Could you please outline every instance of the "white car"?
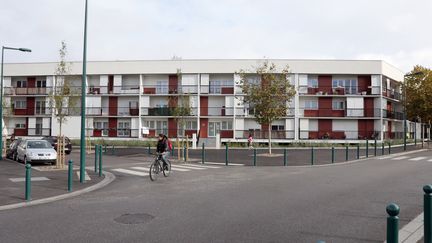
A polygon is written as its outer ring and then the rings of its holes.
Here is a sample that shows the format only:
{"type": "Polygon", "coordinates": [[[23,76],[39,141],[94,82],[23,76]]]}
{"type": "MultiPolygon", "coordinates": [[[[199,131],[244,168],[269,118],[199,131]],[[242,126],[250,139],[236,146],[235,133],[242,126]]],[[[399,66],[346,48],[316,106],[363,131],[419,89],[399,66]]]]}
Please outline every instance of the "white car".
{"type": "Polygon", "coordinates": [[[23,161],[29,163],[47,163],[55,164],[57,157],[57,153],[49,142],[45,140],[25,140],[20,143],[17,149],[17,161],[23,161]]]}

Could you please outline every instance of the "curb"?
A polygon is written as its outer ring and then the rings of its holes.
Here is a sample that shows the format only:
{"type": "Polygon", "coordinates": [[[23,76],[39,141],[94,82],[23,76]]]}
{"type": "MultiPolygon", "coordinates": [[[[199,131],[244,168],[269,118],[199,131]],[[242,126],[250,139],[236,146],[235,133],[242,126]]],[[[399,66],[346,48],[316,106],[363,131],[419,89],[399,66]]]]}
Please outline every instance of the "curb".
{"type": "Polygon", "coordinates": [[[35,201],[24,202],[0,206],[0,211],[3,211],[13,209],[43,204],[61,200],[77,196],[96,190],[104,187],[111,183],[111,182],[115,180],[115,175],[109,172],[103,170],[104,178],[101,182],[86,188],[76,191],[51,197],[41,199],[33,200],[35,201]]]}

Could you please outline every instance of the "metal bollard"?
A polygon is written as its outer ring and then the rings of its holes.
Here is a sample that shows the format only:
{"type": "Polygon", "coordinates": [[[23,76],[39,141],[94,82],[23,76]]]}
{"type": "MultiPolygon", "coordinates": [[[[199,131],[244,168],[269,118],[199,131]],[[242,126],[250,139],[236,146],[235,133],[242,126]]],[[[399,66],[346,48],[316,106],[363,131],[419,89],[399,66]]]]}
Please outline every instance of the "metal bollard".
{"type": "Polygon", "coordinates": [[[366,158],[368,158],[369,150],[369,143],[367,138],[366,140],[366,158]]]}
{"type": "Polygon", "coordinates": [[[202,164],[206,163],[205,162],[205,145],[203,142],[202,147],[202,164]]]}
{"type": "Polygon", "coordinates": [[[26,169],[26,171],[25,176],[26,174],[25,181],[25,200],[27,201],[31,200],[31,165],[28,163],[26,163],[25,167],[26,169]]]}
{"type": "Polygon", "coordinates": [[[148,145],[148,154],[151,154],[151,147],[152,146],[148,145]]]}
{"type": "Polygon", "coordinates": [[[107,144],[104,144],[104,153],[107,153],[107,144]]]}
{"type": "Polygon", "coordinates": [[[287,150],[288,149],[284,148],[284,166],[287,166],[287,150]]]}
{"type": "Polygon", "coordinates": [[[226,142],[225,151],[225,165],[228,166],[228,145],[226,142]]]}
{"type": "Polygon", "coordinates": [[[349,159],[349,150],[347,149],[349,149],[347,145],[346,144],[345,153],[346,161],[350,160],[349,159]]]}
{"type": "Polygon", "coordinates": [[[334,163],[335,159],[335,149],[333,145],[332,150],[332,163],[334,163]]]}
{"type": "Polygon", "coordinates": [[[391,152],[391,144],[389,141],[388,148],[388,153],[390,156],[391,152]]]}
{"type": "Polygon", "coordinates": [[[398,214],[399,216],[400,209],[398,205],[394,203],[390,203],[386,208],[386,210],[389,216],[387,218],[387,243],[398,243],[398,225],[399,219],[398,214]]]}
{"type": "Polygon", "coordinates": [[[185,163],[187,161],[186,154],[186,146],[184,146],[183,151],[183,155],[185,163]]]}
{"type": "Polygon", "coordinates": [[[115,148],[113,144],[112,146],[112,152],[111,150],[112,153],[110,154],[114,155],[115,152],[114,151],[115,148]]]}
{"type": "Polygon", "coordinates": [[[99,177],[103,176],[102,175],[102,152],[100,148],[99,153],[99,177]]]}
{"type": "Polygon", "coordinates": [[[97,173],[97,167],[99,152],[99,148],[103,149],[101,148],[103,147],[99,145],[95,145],[95,152],[94,167],[94,172],[97,173]]]}
{"type": "Polygon", "coordinates": [[[382,145],[382,155],[386,154],[385,153],[385,144],[383,140],[382,145]]]}
{"type": "Polygon", "coordinates": [[[423,187],[424,195],[424,242],[427,243],[431,243],[432,241],[432,185],[426,185],[423,187]]]}
{"type": "Polygon", "coordinates": [[[257,163],[256,158],[256,148],[254,148],[254,160],[253,163],[255,167],[257,163]]]}
{"type": "Polygon", "coordinates": [[[361,145],[357,144],[357,159],[361,158],[360,157],[360,146],[361,145]]]}
{"type": "Polygon", "coordinates": [[[375,137],[374,146],[374,155],[376,158],[377,154],[377,141],[375,137]]]}
{"type": "MultiPolygon", "coordinates": [[[[71,192],[72,190],[73,171],[73,162],[74,161],[70,160],[68,162],[68,192],[71,192]]],[[[99,147],[97,144],[95,147],[95,149],[99,147]]],[[[95,164],[96,166],[96,161],[95,164]]]]}
{"type": "Polygon", "coordinates": [[[311,150],[311,165],[314,165],[314,148],[312,145],[311,150]]]}

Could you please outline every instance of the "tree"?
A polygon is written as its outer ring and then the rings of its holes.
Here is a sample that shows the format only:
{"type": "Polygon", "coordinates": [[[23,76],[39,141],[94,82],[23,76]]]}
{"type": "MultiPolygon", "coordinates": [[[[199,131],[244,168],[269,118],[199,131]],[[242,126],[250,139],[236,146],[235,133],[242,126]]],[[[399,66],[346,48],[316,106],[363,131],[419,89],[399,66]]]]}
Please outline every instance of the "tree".
{"type": "MultiPolygon", "coordinates": [[[[57,66],[55,71],[56,77],[56,83],[55,88],[51,91],[50,96],[50,108],[59,124],[59,132],[58,136],[63,139],[63,135],[62,130],[63,124],[67,122],[68,117],[72,112],[76,112],[77,108],[75,107],[77,102],[79,98],[74,92],[71,88],[70,83],[67,79],[70,72],[70,63],[66,62],[67,50],[67,46],[65,41],[61,41],[61,47],[59,50],[59,54],[60,60],[57,66]]],[[[61,167],[64,165],[64,149],[60,149],[59,154],[60,161],[60,165],[56,164],[61,167]]],[[[59,144],[62,141],[58,141],[59,144]]],[[[64,144],[64,142],[60,144],[64,144]]]]}
{"type": "Polygon", "coordinates": [[[243,102],[254,108],[254,117],[257,122],[262,125],[268,125],[268,132],[269,154],[271,154],[271,125],[273,121],[286,117],[289,108],[288,104],[295,95],[295,88],[289,81],[289,66],[285,66],[280,72],[275,64],[266,61],[261,65],[255,68],[251,71],[239,70],[241,88],[244,95],[243,102]],[[255,82],[252,77],[258,77],[261,82],[255,82]]]}
{"type": "Polygon", "coordinates": [[[428,68],[416,65],[411,72],[406,75],[406,98],[407,120],[416,120],[419,116],[423,122],[426,122],[432,120],[432,70],[428,68]]]}

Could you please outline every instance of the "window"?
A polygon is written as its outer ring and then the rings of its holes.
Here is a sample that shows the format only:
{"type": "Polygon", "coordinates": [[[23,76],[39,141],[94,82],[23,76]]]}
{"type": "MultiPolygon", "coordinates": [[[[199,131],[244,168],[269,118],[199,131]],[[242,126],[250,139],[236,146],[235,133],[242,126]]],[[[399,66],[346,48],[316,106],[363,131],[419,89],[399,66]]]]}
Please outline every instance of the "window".
{"type": "Polygon", "coordinates": [[[121,137],[121,136],[125,137],[129,137],[130,135],[130,122],[126,121],[128,122],[118,122],[117,135],[121,137]]]}
{"type": "Polygon", "coordinates": [[[222,121],[222,130],[231,130],[233,129],[232,122],[233,121],[222,121]]]}
{"type": "Polygon", "coordinates": [[[344,101],[333,101],[332,104],[332,109],[335,110],[344,110],[344,101]]]}
{"type": "Polygon", "coordinates": [[[101,135],[104,136],[108,136],[108,122],[94,122],[94,129],[98,129],[103,131],[102,132],[101,135]]]}
{"type": "Polygon", "coordinates": [[[17,109],[26,109],[27,107],[26,101],[24,100],[20,100],[22,101],[15,101],[15,105],[14,108],[17,109]]]}
{"type": "Polygon", "coordinates": [[[15,123],[15,128],[21,129],[25,129],[26,128],[26,124],[20,123],[16,124],[15,123]]]}
{"type": "Polygon", "coordinates": [[[348,94],[357,94],[358,90],[357,92],[358,85],[357,84],[357,80],[345,80],[345,93],[348,94]]]}
{"type": "Polygon", "coordinates": [[[220,94],[221,92],[221,82],[219,81],[211,81],[208,83],[210,84],[209,91],[211,94],[220,94]]]}
{"type": "Polygon", "coordinates": [[[308,87],[311,88],[318,88],[318,79],[316,78],[309,78],[308,81],[308,87]]]}
{"type": "Polygon", "coordinates": [[[150,129],[155,129],[155,121],[144,121],[144,127],[146,127],[150,129]]]}
{"type": "Polygon", "coordinates": [[[39,88],[45,88],[46,86],[46,80],[38,80],[36,83],[36,87],[39,88]]]}
{"type": "Polygon", "coordinates": [[[305,101],[305,109],[318,109],[318,102],[315,100],[309,100],[305,101]]]}
{"type": "Polygon", "coordinates": [[[167,121],[156,121],[156,134],[167,134],[168,131],[167,126],[167,121]]]}
{"type": "Polygon", "coordinates": [[[186,121],[185,128],[187,130],[196,130],[197,128],[197,121],[186,121]]]}
{"type": "Polygon", "coordinates": [[[332,83],[332,87],[334,88],[341,87],[345,87],[345,80],[333,80],[332,83]]]}
{"type": "Polygon", "coordinates": [[[167,94],[168,92],[168,81],[157,81],[156,84],[156,94],[167,94]]]}
{"type": "Polygon", "coordinates": [[[27,87],[27,81],[23,81],[19,80],[18,82],[17,80],[17,86],[18,88],[22,88],[27,87]]]}
{"type": "Polygon", "coordinates": [[[271,129],[273,130],[271,131],[284,131],[285,130],[284,125],[272,125],[271,129]]]}
{"type": "Polygon", "coordinates": [[[138,109],[138,101],[129,101],[129,108],[136,109],[138,109]]]}

